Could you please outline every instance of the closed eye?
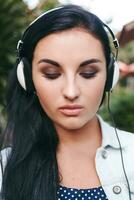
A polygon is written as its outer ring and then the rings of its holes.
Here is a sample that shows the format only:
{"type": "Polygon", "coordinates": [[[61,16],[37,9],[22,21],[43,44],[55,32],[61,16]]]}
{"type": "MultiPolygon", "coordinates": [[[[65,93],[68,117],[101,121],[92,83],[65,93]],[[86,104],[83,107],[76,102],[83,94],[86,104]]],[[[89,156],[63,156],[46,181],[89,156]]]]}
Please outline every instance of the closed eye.
{"type": "MultiPolygon", "coordinates": [[[[81,72],[80,75],[85,78],[88,79],[94,77],[95,77],[97,72],[81,72]]],[[[59,73],[45,73],[44,76],[48,79],[54,79],[58,78],[61,74],[59,73]]]]}
{"type": "Polygon", "coordinates": [[[88,79],[94,77],[95,77],[97,72],[81,72],[80,75],[85,78],[88,79]]]}
{"type": "Polygon", "coordinates": [[[48,79],[55,79],[59,77],[60,75],[60,73],[44,73],[44,76],[48,79]]]}

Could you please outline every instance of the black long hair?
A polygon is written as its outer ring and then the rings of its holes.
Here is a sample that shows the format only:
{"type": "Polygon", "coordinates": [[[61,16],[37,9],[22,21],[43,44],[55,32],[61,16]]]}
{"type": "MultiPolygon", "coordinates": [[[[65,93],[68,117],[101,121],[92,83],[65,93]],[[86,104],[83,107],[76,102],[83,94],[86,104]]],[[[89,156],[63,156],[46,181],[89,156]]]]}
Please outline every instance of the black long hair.
{"type": "MultiPolygon", "coordinates": [[[[56,156],[57,149],[59,140],[55,129],[51,120],[43,110],[40,105],[37,96],[33,94],[29,94],[23,90],[18,82],[16,74],[16,66],[12,72],[10,78],[7,99],[7,116],[8,116],[6,129],[4,133],[3,147],[11,146],[11,150],[4,172],[2,187],[2,198],[5,200],[57,200],[57,190],[60,184],[60,175],[58,171],[58,166],[56,156]]],[[[78,6],[71,4],[62,6],[62,8],[51,12],[45,15],[40,25],[37,26],[31,30],[29,28],[29,33],[24,40],[24,46],[19,56],[25,56],[31,64],[34,49],[38,41],[42,38],[52,33],[57,32],[75,27],[81,27],[88,31],[101,41],[104,50],[107,66],[110,60],[110,49],[108,37],[101,21],[98,17],[78,6]]]]}

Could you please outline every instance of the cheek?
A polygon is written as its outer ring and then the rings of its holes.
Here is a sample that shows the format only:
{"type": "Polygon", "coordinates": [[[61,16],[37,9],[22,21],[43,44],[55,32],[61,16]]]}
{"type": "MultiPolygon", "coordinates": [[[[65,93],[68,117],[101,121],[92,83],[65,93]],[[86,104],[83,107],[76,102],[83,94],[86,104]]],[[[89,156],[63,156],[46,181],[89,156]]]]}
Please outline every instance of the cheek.
{"type": "Polygon", "coordinates": [[[106,80],[104,76],[102,78],[100,77],[101,78],[96,78],[88,84],[87,82],[87,86],[85,90],[85,96],[88,98],[86,98],[87,100],[88,105],[90,101],[90,106],[92,106],[96,105],[98,108],[100,104],[103,96],[104,91],[105,83],[106,80]]]}
{"type": "Polygon", "coordinates": [[[46,111],[48,114],[52,109],[53,111],[53,107],[56,106],[56,102],[55,99],[58,99],[59,94],[57,89],[56,84],[51,84],[44,80],[44,78],[42,78],[37,82],[36,82],[35,86],[37,95],[39,99],[41,105],[44,111],[46,111]]]}

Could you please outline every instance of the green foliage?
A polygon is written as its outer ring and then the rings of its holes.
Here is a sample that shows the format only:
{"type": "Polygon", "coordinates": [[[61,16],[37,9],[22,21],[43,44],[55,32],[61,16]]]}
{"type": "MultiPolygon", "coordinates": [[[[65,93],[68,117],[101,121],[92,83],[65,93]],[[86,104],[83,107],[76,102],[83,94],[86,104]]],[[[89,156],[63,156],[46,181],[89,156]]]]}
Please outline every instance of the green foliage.
{"type": "Polygon", "coordinates": [[[26,4],[21,0],[5,0],[7,1],[0,0],[0,51],[0,105],[4,105],[5,94],[5,90],[7,79],[9,72],[12,68],[15,63],[16,57],[16,47],[17,43],[20,38],[22,33],[30,22],[35,18],[42,12],[46,10],[50,9],[59,4],[57,0],[50,0],[42,1],[40,0],[40,3],[38,7],[33,10],[29,10],[26,4]]]}
{"type": "Polygon", "coordinates": [[[21,33],[23,29],[28,23],[28,17],[25,16],[28,15],[28,9],[24,2],[20,0],[5,0],[7,1],[0,0],[0,104],[3,104],[4,102],[4,98],[6,82],[9,72],[13,66],[15,62],[16,50],[16,45],[21,35],[21,33]]]}
{"type": "Polygon", "coordinates": [[[132,41],[130,42],[124,46],[125,47],[120,48],[119,55],[119,60],[123,61],[124,62],[129,64],[134,62],[134,41],[132,41]]]}
{"type": "Polygon", "coordinates": [[[53,8],[57,6],[59,6],[59,4],[58,0],[47,0],[43,1],[45,0],[41,0],[39,1],[41,6],[40,8],[41,10],[45,10],[45,11],[53,8]]]}
{"type": "Polygon", "coordinates": [[[16,47],[17,43],[26,27],[28,26],[31,21],[37,17],[40,13],[52,8],[57,5],[58,5],[58,1],[56,0],[50,0],[42,1],[40,0],[40,4],[35,9],[31,10],[29,10],[27,5],[22,1],[24,0],[0,0],[0,130],[3,123],[4,120],[5,122],[5,117],[3,117],[5,113],[3,113],[4,104],[5,100],[6,86],[8,75],[15,63],[16,57],[16,47]]]}
{"type": "MultiPolygon", "coordinates": [[[[118,128],[124,130],[132,132],[134,132],[134,93],[131,92],[123,88],[119,89],[121,90],[116,90],[112,95],[111,93],[110,107],[114,117],[115,121],[116,124],[118,128]]],[[[100,110],[99,113],[104,119],[112,124],[111,121],[111,119],[109,114],[108,109],[106,104],[104,104],[100,110]]]]}

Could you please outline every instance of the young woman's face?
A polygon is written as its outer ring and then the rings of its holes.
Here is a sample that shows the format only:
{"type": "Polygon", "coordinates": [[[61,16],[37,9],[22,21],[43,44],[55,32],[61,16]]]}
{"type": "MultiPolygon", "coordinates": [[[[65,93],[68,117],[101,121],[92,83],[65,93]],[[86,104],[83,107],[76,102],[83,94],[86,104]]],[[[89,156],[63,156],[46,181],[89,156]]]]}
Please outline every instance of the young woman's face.
{"type": "Polygon", "coordinates": [[[82,128],[85,125],[92,120],[99,108],[102,98],[104,90],[106,79],[106,62],[104,54],[103,48],[100,41],[80,27],[68,30],[51,34],[44,38],[39,41],[36,47],[34,52],[32,66],[32,70],[33,80],[38,98],[42,107],[49,117],[51,118],[55,125],[69,130],[82,128]]]}

